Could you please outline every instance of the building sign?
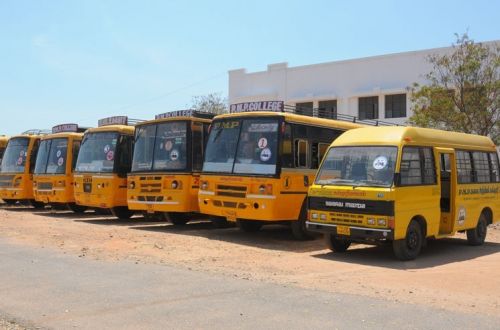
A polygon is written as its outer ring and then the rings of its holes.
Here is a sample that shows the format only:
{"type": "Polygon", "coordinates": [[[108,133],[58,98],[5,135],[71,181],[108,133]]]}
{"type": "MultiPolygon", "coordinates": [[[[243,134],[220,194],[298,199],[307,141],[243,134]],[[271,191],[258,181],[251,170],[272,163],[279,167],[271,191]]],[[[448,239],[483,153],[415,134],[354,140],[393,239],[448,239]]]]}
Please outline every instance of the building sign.
{"type": "Polygon", "coordinates": [[[181,110],[168,112],[156,115],[155,118],[156,119],[162,119],[176,117],[192,117],[195,112],[195,110],[190,109],[188,110],[181,110]]]}
{"type": "Polygon", "coordinates": [[[247,112],[256,111],[265,111],[282,112],[284,108],[284,101],[260,101],[258,102],[249,102],[234,104],[230,105],[230,112],[233,113],[247,112]]]}
{"type": "Polygon", "coordinates": [[[98,120],[98,125],[99,127],[103,126],[116,125],[127,125],[128,123],[128,117],[126,116],[112,116],[114,117],[109,117],[98,120]]]}
{"type": "Polygon", "coordinates": [[[70,132],[77,132],[78,130],[78,125],[76,124],[62,124],[60,125],[54,126],[52,129],[52,133],[70,132]]]}

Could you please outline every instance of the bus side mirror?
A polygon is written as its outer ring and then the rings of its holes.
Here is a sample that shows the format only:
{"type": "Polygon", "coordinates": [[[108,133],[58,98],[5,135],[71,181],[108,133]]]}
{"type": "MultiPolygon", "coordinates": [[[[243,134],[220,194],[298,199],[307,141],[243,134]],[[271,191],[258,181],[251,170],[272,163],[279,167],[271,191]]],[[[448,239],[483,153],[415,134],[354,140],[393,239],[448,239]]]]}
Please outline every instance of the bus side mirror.
{"type": "Polygon", "coordinates": [[[396,186],[400,186],[401,184],[401,174],[399,173],[394,173],[394,185],[396,186]]]}

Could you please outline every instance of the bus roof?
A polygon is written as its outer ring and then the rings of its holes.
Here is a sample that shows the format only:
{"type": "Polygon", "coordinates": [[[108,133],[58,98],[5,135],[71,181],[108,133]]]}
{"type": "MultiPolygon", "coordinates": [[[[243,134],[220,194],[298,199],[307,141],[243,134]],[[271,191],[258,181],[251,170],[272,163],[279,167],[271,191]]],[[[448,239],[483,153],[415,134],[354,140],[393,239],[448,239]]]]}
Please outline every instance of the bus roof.
{"type": "Polygon", "coordinates": [[[62,132],[58,133],[54,133],[45,135],[41,137],[41,140],[45,140],[58,138],[77,137],[83,137],[83,134],[85,133],[73,132],[62,132]]]}
{"type": "Polygon", "coordinates": [[[220,119],[246,117],[283,117],[287,122],[291,122],[304,124],[308,124],[316,126],[331,127],[336,127],[342,129],[352,129],[356,128],[367,127],[365,124],[339,120],[326,118],[322,118],[286,112],[260,111],[252,111],[250,112],[245,112],[224,114],[216,116],[214,119],[220,119]]]}
{"type": "Polygon", "coordinates": [[[182,121],[186,120],[189,121],[204,122],[208,123],[212,122],[212,119],[196,117],[194,116],[179,116],[175,117],[170,117],[158,119],[155,119],[146,121],[136,124],[136,126],[140,126],[152,124],[157,123],[175,121],[182,121]]]}
{"type": "Polygon", "coordinates": [[[106,125],[108,126],[104,126],[93,128],[89,128],[86,132],[86,133],[107,132],[115,132],[129,135],[133,135],[135,131],[135,126],[129,125],[106,125]]]}
{"type": "Polygon", "coordinates": [[[425,128],[396,126],[398,127],[368,127],[347,131],[335,140],[331,146],[358,145],[408,145],[429,146],[444,147],[462,149],[478,149],[496,151],[493,141],[489,138],[484,136],[433,129],[425,128]]]}

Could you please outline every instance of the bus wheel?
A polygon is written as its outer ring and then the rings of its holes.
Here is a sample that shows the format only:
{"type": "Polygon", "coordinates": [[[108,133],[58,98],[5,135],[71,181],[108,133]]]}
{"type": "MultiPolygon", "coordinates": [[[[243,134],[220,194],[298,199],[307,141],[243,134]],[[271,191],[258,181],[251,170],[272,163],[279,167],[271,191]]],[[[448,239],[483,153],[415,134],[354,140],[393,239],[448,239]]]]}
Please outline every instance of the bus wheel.
{"type": "Polygon", "coordinates": [[[472,229],[467,230],[466,232],[468,244],[472,246],[478,246],[483,244],[485,240],[487,232],[487,229],[488,223],[484,214],[481,214],[480,216],[476,227],[472,229]]]}
{"type": "Polygon", "coordinates": [[[43,209],[45,208],[45,204],[43,202],[39,202],[34,200],[30,200],[30,202],[31,206],[35,208],[36,209],[43,209]]]}
{"type": "Polygon", "coordinates": [[[189,218],[189,214],[177,212],[169,212],[168,215],[168,217],[170,221],[173,225],[180,226],[187,224],[190,220],[189,218]]]}
{"type": "Polygon", "coordinates": [[[334,252],[335,252],[339,253],[344,252],[348,249],[351,244],[351,241],[347,239],[335,237],[334,235],[330,234],[325,234],[325,236],[324,236],[327,247],[334,252]]]}
{"type": "Polygon", "coordinates": [[[17,200],[6,199],[2,200],[8,205],[15,205],[17,202],[17,200]]]}
{"type": "Polygon", "coordinates": [[[95,208],[94,210],[97,215],[106,216],[108,216],[112,214],[111,210],[110,209],[100,208],[95,208]]]}
{"type": "Polygon", "coordinates": [[[412,220],[408,226],[405,238],[400,240],[394,240],[392,246],[393,244],[393,251],[395,255],[398,259],[403,261],[412,260],[416,258],[419,254],[423,245],[423,240],[424,240],[421,227],[417,221],[412,220]]]}
{"type": "Polygon", "coordinates": [[[299,219],[294,221],[291,221],[291,227],[292,233],[295,239],[298,240],[309,240],[313,238],[313,237],[306,227],[307,215],[307,210],[305,204],[302,207],[299,217],[299,219]]]}
{"type": "Polygon", "coordinates": [[[134,212],[129,209],[127,208],[129,207],[114,207],[110,210],[113,216],[119,219],[126,220],[126,219],[130,219],[134,213],[134,212]]]}
{"type": "Polygon", "coordinates": [[[259,221],[249,220],[237,220],[237,225],[242,231],[247,232],[256,232],[260,230],[263,224],[259,221]]]}
{"type": "Polygon", "coordinates": [[[78,205],[75,203],[68,203],[68,205],[67,205],[70,210],[77,214],[82,214],[86,211],[87,207],[79,205],[78,205]]]}
{"type": "Polygon", "coordinates": [[[231,225],[227,220],[225,217],[211,216],[209,219],[214,227],[219,229],[226,228],[230,227],[231,225]]]}

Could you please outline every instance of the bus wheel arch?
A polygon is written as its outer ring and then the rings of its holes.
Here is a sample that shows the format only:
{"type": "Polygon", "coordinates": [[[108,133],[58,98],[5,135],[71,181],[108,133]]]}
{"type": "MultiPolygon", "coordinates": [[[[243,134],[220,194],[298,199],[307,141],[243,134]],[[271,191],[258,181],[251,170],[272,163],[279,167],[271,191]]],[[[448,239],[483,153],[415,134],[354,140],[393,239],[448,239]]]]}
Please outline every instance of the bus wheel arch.
{"type": "MultiPolygon", "coordinates": [[[[489,207],[485,207],[481,212],[482,215],[483,213],[486,218],[487,224],[489,225],[493,223],[493,212],[491,208],[489,207]]],[[[479,219],[478,220],[479,222],[479,219]]]]}
{"type": "Polygon", "coordinates": [[[304,200],[301,207],[299,215],[297,220],[293,220],[290,222],[292,233],[295,239],[300,240],[308,240],[313,238],[312,234],[308,231],[306,227],[307,215],[307,198],[304,198],[304,200]]]}
{"type": "Polygon", "coordinates": [[[419,255],[421,250],[424,245],[425,240],[426,236],[426,223],[425,219],[421,216],[414,216],[409,223],[405,235],[404,239],[395,240],[392,242],[393,247],[393,251],[395,255],[399,260],[406,261],[415,259],[419,255]]]}
{"type": "Polygon", "coordinates": [[[468,244],[472,246],[479,246],[483,244],[485,240],[487,233],[488,220],[487,217],[486,212],[482,211],[477,222],[477,225],[473,228],[466,230],[467,240],[468,244]]]}

